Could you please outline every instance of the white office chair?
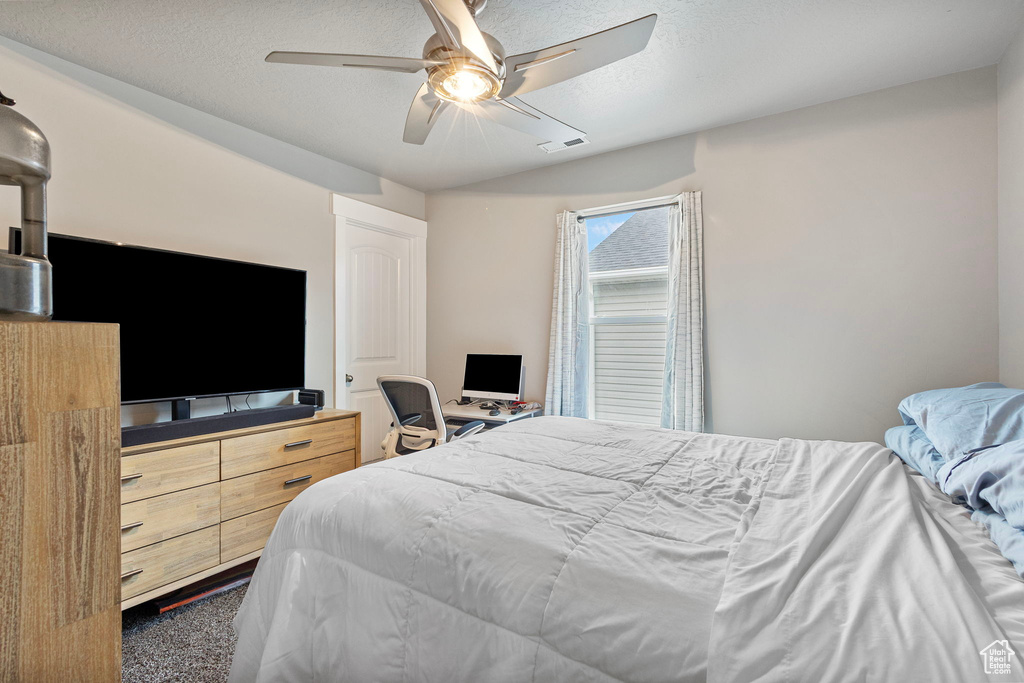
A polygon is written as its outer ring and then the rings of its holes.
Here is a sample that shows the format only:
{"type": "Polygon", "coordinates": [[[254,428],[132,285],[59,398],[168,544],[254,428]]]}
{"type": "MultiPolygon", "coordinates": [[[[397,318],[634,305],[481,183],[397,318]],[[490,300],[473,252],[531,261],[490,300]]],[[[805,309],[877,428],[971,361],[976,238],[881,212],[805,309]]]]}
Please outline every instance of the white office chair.
{"type": "Polygon", "coordinates": [[[418,451],[474,434],[483,429],[485,425],[482,421],[471,422],[450,433],[446,425],[435,387],[429,380],[417,376],[391,375],[377,377],[377,383],[393,418],[390,431],[380,445],[387,458],[418,451]]]}

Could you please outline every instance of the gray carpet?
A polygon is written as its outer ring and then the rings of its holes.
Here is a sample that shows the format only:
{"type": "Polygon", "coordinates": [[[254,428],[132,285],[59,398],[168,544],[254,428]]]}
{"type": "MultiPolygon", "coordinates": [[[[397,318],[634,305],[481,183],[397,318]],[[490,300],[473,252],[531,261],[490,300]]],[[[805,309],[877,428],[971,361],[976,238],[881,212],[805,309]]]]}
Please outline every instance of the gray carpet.
{"type": "Polygon", "coordinates": [[[122,615],[122,674],[124,683],[152,683],[166,681],[186,681],[198,683],[221,683],[227,679],[235,644],[232,622],[248,587],[244,585],[160,615],[155,614],[152,606],[144,605],[125,611],[122,615]]]}

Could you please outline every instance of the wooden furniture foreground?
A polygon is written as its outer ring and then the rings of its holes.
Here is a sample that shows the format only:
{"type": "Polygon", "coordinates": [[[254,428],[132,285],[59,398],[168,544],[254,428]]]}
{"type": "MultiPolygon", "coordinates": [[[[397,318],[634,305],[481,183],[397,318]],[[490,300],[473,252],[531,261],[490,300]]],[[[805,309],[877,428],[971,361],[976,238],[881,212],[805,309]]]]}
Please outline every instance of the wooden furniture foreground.
{"type": "Polygon", "coordinates": [[[118,326],[105,324],[0,322],[0,681],[120,681],[121,664],[121,630],[118,571],[119,558],[117,524],[119,509],[118,475],[120,434],[118,326]]]}
{"type": "Polygon", "coordinates": [[[360,466],[360,413],[351,411],[325,409],[311,418],[124,448],[121,452],[120,536],[121,542],[121,606],[122,610],[173,591],[259,556],[283,508],[303,490],[317,481],[360,466]]]}

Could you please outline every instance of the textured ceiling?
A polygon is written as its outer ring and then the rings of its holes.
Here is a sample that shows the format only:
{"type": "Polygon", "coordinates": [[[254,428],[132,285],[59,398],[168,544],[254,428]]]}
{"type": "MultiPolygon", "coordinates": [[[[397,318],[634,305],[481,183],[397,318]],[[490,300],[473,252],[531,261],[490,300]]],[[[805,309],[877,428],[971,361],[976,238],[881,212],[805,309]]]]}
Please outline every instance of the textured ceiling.
{"type": "Polygon", "coordinates": [[[262,59],[271,49],[419,56],[432,25],[415,0],[68,0],[49,2],[0,2],[1,35],[284,141],[423,191],[445,188],[930,77],[996,63],[1024,15],[1022,0],[653,0],[633,2],[606,0],[490,0],[478,23],[514,54],[562,42],[656,12],[660,19],[646,51],[588,75],[524,96],[530,104],[588,133],[593,144],[548,155],[536,147],[539,139],[449,110],[422,148],[401,142],[408,106],[422,79],[419,75],[267,64],[262,59]]]}

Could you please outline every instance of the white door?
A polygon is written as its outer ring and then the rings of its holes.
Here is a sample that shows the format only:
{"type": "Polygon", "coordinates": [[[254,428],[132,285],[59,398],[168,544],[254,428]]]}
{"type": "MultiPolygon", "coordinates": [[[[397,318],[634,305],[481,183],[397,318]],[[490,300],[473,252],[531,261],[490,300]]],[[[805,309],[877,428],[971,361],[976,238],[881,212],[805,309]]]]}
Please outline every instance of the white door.
{"type": "Polygon", "coordinates": [[[336,403],[338,407],[361,411],[361,455],[363,463],[382,458],[380,443],[389,428],[391,417],[376,384],[377,376],[388,374],[424,375],[425,370],[425,222],[346,198],[334,195],[334,212],[337,216],[336,257],[336,403]]]}

